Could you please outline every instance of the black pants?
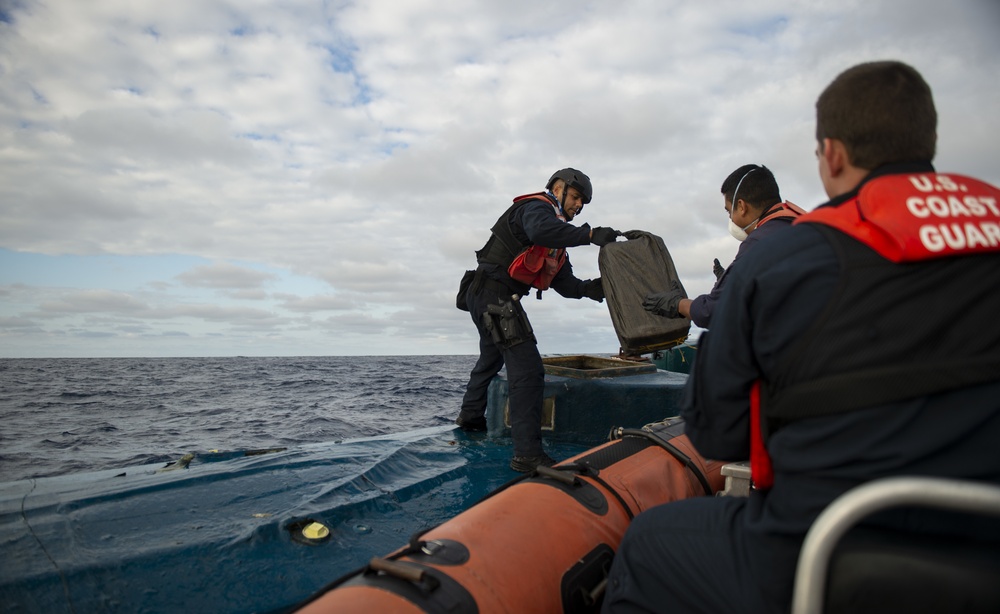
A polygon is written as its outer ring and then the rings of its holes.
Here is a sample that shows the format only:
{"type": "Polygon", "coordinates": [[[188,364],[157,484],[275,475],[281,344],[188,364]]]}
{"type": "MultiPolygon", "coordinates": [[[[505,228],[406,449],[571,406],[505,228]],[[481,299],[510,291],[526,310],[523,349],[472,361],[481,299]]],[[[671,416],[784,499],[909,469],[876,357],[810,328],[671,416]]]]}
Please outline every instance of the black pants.
{"type": "Polygon", "coordinates": [[[490,304],[499,305],[501,301],[510,299],[510,292],[505,293],[495,285],[490,284],[479,289],[471,288],[466,296],[470,314],[480,334],[480,356],[472,371],[462,403],[460,417],[464,420],[484,416],[486,409],[489,384],[505,364],[507,370],[508,394],[511,428],[515,456],[536,456],[543,453],[541,434],[541,418],[544,384],[544,367],[534,339],[530,339],[509,347],[498,346],[483,320],[483,315],[490,304]]]}
{"type": "Polygon", "coordinates": [[[754,506],[747,497],[698,497],[665,504],[648,510],[637,516],[628,529],[612,564],[602,610],[603,614],[651,612],[664,613],[732,613],[765,614],[773,612],[788,613],[801,538],[766,535],[748,529],[745,516],[755,514],[754,506]]]}

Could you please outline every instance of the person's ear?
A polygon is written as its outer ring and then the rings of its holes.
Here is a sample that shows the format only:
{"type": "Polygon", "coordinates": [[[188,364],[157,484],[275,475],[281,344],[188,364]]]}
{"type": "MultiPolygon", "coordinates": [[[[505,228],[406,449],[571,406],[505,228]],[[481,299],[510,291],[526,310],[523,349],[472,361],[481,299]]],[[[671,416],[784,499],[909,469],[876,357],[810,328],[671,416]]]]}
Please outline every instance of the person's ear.
{"type": "Polygon", "coordinates": [[[820,155],[824,158],[831,177],[834,178],[839,177],[845,170],[849,164],[849,160],[845,144],[838,139],[830,138],[826,138],[822,141],[823,147],[820,155]]]}

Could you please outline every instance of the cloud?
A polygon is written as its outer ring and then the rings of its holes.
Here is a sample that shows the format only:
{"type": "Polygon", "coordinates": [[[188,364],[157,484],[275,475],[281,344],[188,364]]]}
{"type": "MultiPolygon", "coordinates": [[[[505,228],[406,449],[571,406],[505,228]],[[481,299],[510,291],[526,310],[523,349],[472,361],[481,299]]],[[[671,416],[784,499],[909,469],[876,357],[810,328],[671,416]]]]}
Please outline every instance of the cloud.
{"type": "Polygon", "coordinates": [[[36,321],[32,319],[23,317],[0,317],[0,330],[7,329],[31,329],[40,330],[36,321]]]}
{"type": "Polygon", "coordinates": [[[187,286],[223,289],[236,289],[243,290],[259,288],[268,281],[275,279],[276,275],[228,263],[212,263],[214,264],[198,266],[175,277],[187,286]]]}
{"type": "Polygon", "coordinates": [[[350,311],[355,310],[359,307],[355,301],[337,296],[313,296],[304,298],[296,296],[284,296],[283,307],[289,311],[307,313],[327,311],[350,311]]]}
{"type": "Polygon", "coordinates": [[[49,301],[39,304],[39,314],[45,317],[52,317],[57,315],[91,313],[134,314],[150,310],[148,305],[127,294],[102,290],[83,290],[68,293],[60,300],[49,301]]]}
{"type": "MultiPolygon", "coordinates": [[[[808,209],[825,200],[813,157],[813,102],[826,83],[854,62],[899,58],[920,69],[934,88],[940,116],[938,166],[1000,183],[995,165],[1000,87],[995,78],[1000,10],[991,2],[911,2],[904,11],[889,3],[722,2],[706,6],[681,2],[436,2],[416,0],[393,4],[342,1],[133,3],[122,0],[24,2],[0,10],[0,331],[6,355],[167,354],[474,353],[477,346],[469,316],[451,307],[461,272],[472,267],[489,229],[514,196],[539,190],[555,169],[573,165],[592,176],[596,196],[576,222],[650,231],[664,237],[690,293],[711,288],[711,260],[730,261],[738,245],[726,235],[718,187],[729,172],[748,161],[773,169],[785,197],[808,209]],[[100,335],[75,346],[72,339],[87,331],[100,335]],[[96,263],[111,258],[122,270],[96,263]]],[[[618,350],[606,306],[549,296],[527,305],[544,351],[618,350]]],[[[575,272],[583,278],[599,276],[594,246],[570,250],[575,272]]]]}

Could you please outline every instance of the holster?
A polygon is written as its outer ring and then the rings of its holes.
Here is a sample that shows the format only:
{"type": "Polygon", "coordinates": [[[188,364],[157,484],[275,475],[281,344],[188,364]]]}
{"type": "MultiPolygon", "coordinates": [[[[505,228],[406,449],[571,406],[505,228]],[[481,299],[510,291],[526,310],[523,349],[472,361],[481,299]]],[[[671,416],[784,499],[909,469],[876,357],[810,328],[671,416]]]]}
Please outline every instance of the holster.
{"type": "Polygon", "coordinates": [[[525,312],[520,303],[519,297],[515,294],[508,300],[501,299],[499,304],[490,304],[482,315],[485,328],[490,332],[495,345],[503,351],[526,341],[536,342],[532,328],[525,312]]]}

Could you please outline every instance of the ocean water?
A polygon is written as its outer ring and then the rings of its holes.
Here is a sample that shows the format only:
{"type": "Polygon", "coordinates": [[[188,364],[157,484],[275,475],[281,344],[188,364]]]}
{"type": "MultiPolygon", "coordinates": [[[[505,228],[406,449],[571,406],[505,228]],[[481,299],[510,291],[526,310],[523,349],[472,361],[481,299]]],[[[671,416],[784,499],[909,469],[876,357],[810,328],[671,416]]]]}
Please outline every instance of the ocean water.
{"type": "Polygon", "coordinates": [[[290,357],[38,359],[0,359],[0,482],[176,460],[186,453],[211,450],[257,450],[392,433],[449,423],[456,418],[467,378],[477,356],[378,356],[370,357],[290,357]]]}

